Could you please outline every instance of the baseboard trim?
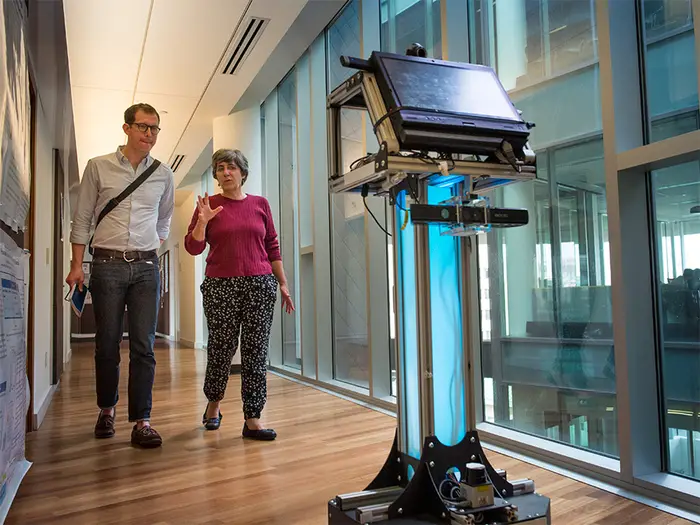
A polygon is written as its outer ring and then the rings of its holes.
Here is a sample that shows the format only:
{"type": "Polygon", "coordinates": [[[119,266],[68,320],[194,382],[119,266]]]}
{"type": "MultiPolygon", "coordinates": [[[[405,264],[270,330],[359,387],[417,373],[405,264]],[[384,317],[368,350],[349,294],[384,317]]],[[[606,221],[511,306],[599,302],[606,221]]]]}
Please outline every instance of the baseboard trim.
{"type": "Polygon", "coordinates": [[[340,387],[333,384],[302,376],[296,373],[288,371],[281,367],[268,365],[268,370],[273,374],[293,382],[313,388],[370,409],[377,411],[395,418],[397,407],[396,403],[375,398],[355,392],[344,387],[340,387]]]}
{"type": "Polygon", "coordinates": [[[51,404],[54,395],[60,385],[60,379],[58,385],[51,385],[51,386],[44,400],[37,413],[33,414],[32,426],[34,431],[38,430],[43,422],[46,415],[51,404]]]}
{"type": "Polygon", "coordinates": [[[195,349],[196,347],[195,343],[194,341],[190,341],[186,339],[182,338],[180,338],[178,342],[183,347],[195,349]]]}
{"type": "MultiPolygon", "coordinates": [[[[94,340],[96,335],[95,333],[87,334],[81,334],[71,333],[71,342],[84,342],[88,340],[94,340]]],[[[125,339],[129,338],[128,332],[124,332],[121,336],[125,339]]]]}

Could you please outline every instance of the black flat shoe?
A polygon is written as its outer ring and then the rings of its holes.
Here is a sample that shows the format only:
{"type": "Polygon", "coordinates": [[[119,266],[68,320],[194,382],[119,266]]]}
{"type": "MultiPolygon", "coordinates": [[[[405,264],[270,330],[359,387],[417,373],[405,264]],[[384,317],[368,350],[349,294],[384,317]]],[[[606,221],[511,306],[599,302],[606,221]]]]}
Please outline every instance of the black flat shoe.
{"type": "Polygon", "coordinates": [[[242,434],[244,438],[265,441],[271,441],[275,439],[277,435],[275,431],[271,429],[252,430],[248,428],[246,423],[244,423],[242,434]]]}
{"type": "MultiPolygon", "coordinates": [[[[202,419],[202,423],[207,430],[218,430],[220,426],[223,416],[220,410],[218,417],[210,418],[206,418],[206,408],[202,419]]],[[[208,409],[208,404],[207,407],[208,409]]]]}

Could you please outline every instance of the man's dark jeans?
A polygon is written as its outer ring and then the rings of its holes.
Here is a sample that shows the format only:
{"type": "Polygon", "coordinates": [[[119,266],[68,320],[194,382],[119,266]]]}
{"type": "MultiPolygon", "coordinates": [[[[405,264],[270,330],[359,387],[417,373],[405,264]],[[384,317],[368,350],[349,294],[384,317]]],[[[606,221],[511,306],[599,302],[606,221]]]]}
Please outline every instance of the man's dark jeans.
{"type": "Polygon", "coordinates": [[[157,256],[147,259],[128,262],[122,258],[104,258],[96,257],[93,261],[89,286],[93,300],[96,325],[96,351],[95,355],[97,403],[101,409],[115,407],[119,399],[118,392],[120,365],[120,344],[122,340],[125,304],[128,310],[129,358],[128,411],[129,421],[146,420],[150,419],[155,366],[154,345],[159,303],[160,279],[157,256]]]}

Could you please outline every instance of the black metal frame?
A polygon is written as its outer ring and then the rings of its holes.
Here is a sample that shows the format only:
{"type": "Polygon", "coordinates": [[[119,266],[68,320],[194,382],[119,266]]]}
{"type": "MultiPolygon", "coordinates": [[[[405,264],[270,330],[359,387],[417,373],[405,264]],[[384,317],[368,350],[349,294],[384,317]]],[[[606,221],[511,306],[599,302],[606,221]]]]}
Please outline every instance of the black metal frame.
{"type": "MultiPolygon", "coordinates": [[[[403,492],[388,508],[389,520],[396,524],[449,523],[453,512],[465,515],[471,514],[478,516],[477,523],[520,523],[542,518],[550,520],[550,500],[537,494],[515,496],[512,484],[492,467],[481,445],[477,431],[469,431],[461,442],[453,446],[445,446],[434,435],[425,440],[419,461],[398,451],[398,433],[395,437],[392,447],[382,468],[364,490],[373,490],[398,486],[403,487],[403,492]],[[467,478],[466,463],[476,462],[484,465],[496,497],[494,506],[478,509],[452,509],[439,493],[439,484],[452,469],[458,469],[462,480],[467,478]],[[513,522],[511,510],[513,506],[525,511],[513,522]],[[414,473],[409,481],[408,466],[413,467],[414,473]]],[[[337,500],[333,498],[328,502],[329,525],[359,525],[352,512],[342,510],[337,500]]]]}

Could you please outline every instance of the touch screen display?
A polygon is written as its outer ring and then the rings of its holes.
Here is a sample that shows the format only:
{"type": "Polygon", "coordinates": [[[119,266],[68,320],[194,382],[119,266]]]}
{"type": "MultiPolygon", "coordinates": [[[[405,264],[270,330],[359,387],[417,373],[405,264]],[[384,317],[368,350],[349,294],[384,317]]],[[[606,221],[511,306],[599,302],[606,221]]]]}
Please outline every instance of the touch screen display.
{"type": "Polygon", "coordinates": [[[487,69],[465,69],[438,64],[416,62],[390,58],[382,59],[395,90],[400,105],[414,108],[469,115],[491,117],[522,122],[521,118],[502,89],[492,71],[487,69]]]}

